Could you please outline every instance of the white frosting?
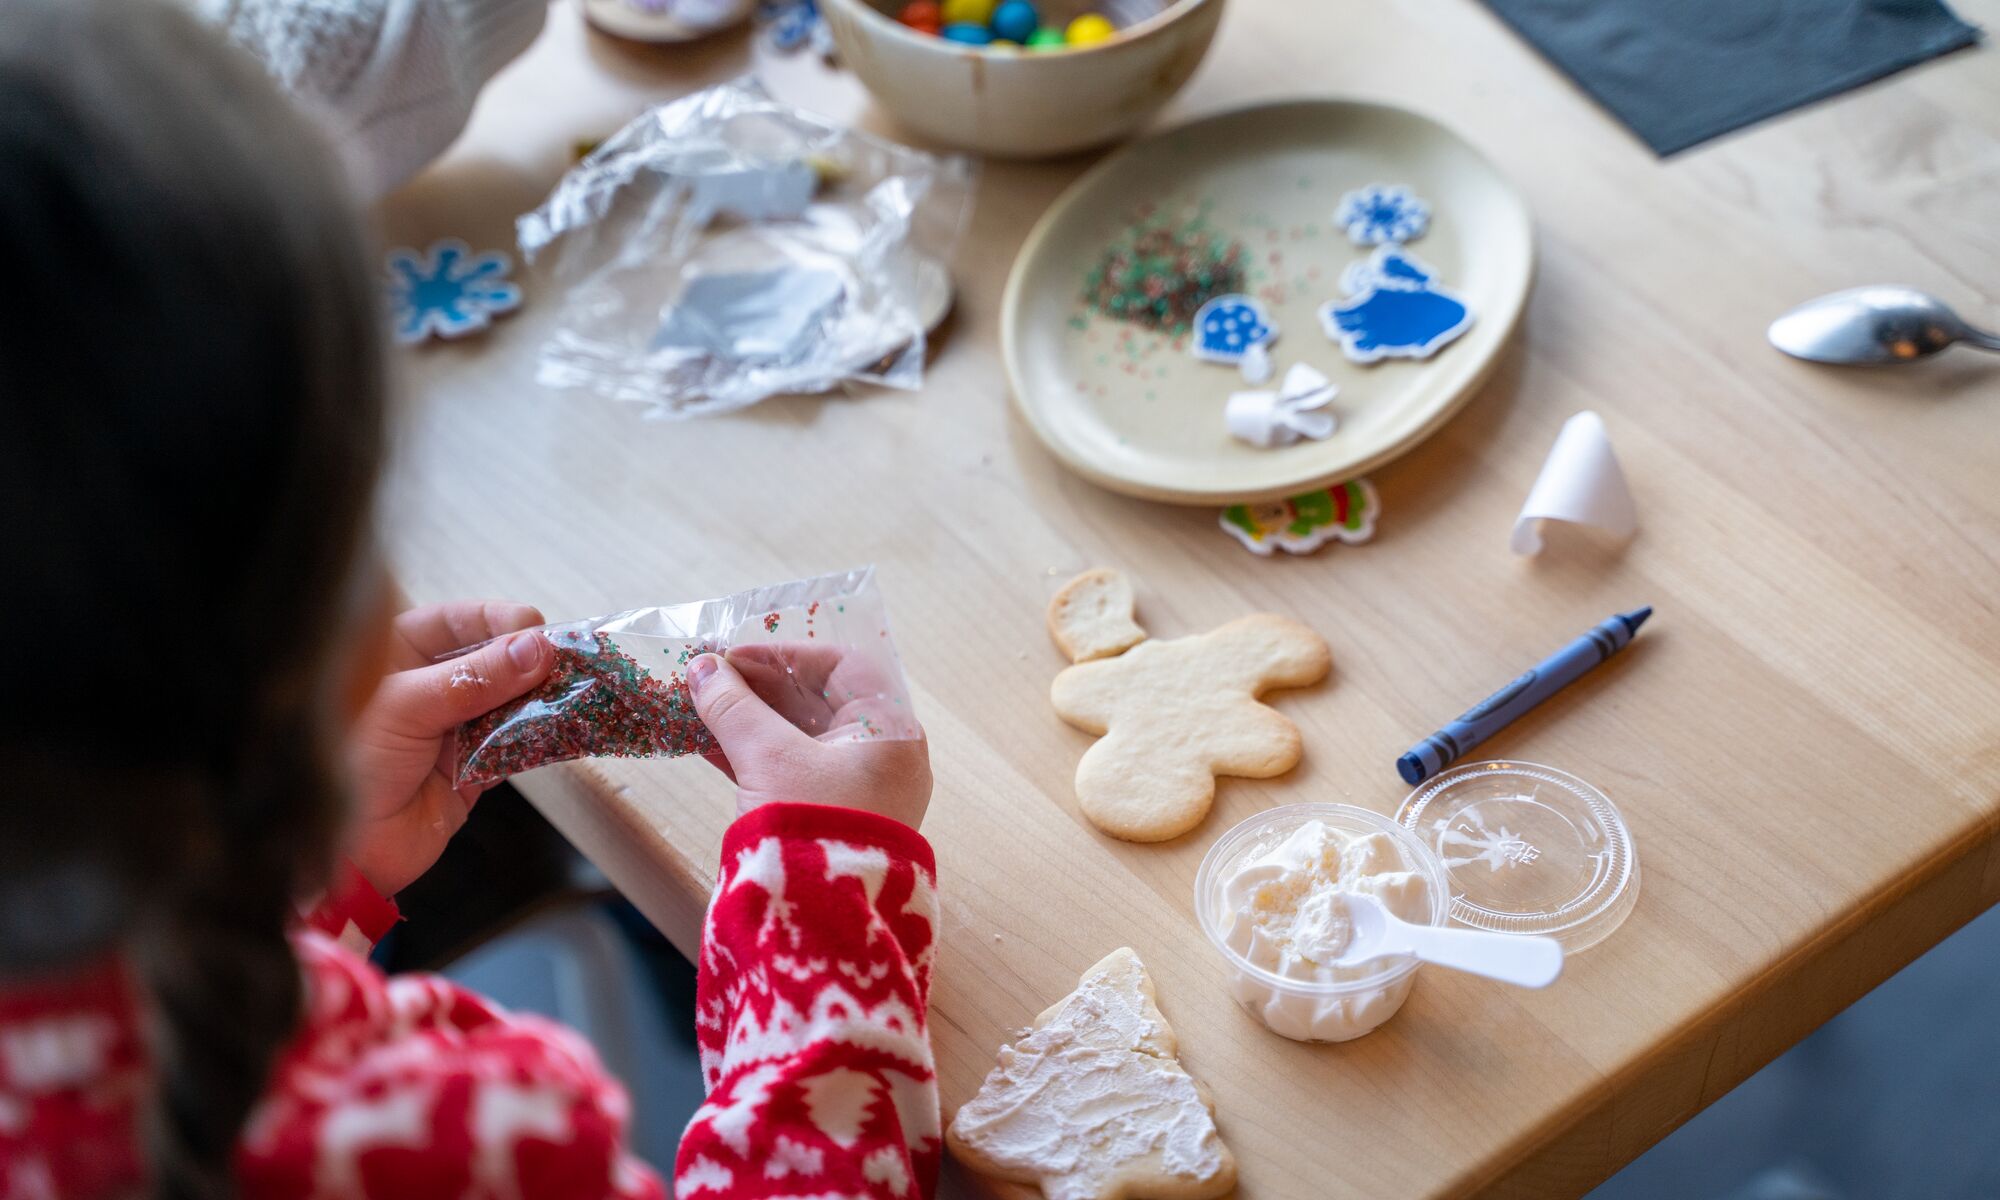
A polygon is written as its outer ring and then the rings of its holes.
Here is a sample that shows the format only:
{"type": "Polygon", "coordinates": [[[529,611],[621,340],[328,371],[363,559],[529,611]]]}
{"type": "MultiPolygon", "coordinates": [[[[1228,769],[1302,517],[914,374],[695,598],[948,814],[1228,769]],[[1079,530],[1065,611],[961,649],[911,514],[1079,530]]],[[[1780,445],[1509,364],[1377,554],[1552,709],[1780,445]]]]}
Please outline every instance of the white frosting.
{"type": "Polygon", "coordinates": [[[1414,973],[1372,984],[1363,983],[1385,971],[1380,959],[1348,966],[1335,965],[1352,937],[1346,896],[1357,892],[1377,896],[1390,912],[1408,922],[1429,923],[1432,905],[1429,882],[1412,865],[1395,839],[1388,833],[1352,834],[1311,819],[1269,850],[1245,861],[1221,882],[1226,945],[1251,964],[1297,984],[1281,988],[1238,968],[1232,980],[1232,994],[1277,1033],[1302,1040],[1336,1041],[1361,1036],[1392,1016],[1407,995],[1414,973]]]}
{"type": "Polygon", "coordinates": [[[1141,987],[1143,968],[1127,950],[1094,968],[1044,1022],[999,1052],[997,1066],[953,1120],[953,1136],[996,1171],[1035,1177],[1049,1200],[1083,1200],[1104,1194],[1111,1179],[1136,1166],[1142,1175],[1201,1181],[1212,1179],[1224,1168],[1224,1153],[1212,1114],[1194,1082],[1174,1057],[1172,1043],[1141,987]]]}

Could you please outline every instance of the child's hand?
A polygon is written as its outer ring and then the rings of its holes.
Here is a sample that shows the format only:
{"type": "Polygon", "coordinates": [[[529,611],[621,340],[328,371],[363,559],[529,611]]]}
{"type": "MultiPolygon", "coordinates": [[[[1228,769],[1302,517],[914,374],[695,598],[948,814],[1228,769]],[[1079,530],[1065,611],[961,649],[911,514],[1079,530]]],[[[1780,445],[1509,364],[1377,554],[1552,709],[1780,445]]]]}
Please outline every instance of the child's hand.
{"type": "Polygon", "coordinates": [[[688,676],[697,712],[720,746],[721,754],[710,759],[737,783],[739,812],[774,800],[837,805],[874,812],[917,828],[927,808],[932,782],[926,741],[869,738],[860,722],[882,687],[859,660],[826,647],[770,644],[734,650],[728,660],[705,654],[690,662],[688,676]],[[828,697],[860,696],[847,703],[831,703],[828,697]]]}
{"type": "Polygon", "coordinates": [[[349,858],[379,893],[393,895],[430,869],[485,787],[455,787],[455,727],[526,693],[545,678],[555,662],[552,647],[540,634],[524,634],[494,642],[471,654],[439,663],[438,656],[543,623],[541,614],[529,606],[504,603],[460,602],[413,609],[395,619],[387,671],[350,732],[347,761],[357,796],[357,822],[349,858]]]}

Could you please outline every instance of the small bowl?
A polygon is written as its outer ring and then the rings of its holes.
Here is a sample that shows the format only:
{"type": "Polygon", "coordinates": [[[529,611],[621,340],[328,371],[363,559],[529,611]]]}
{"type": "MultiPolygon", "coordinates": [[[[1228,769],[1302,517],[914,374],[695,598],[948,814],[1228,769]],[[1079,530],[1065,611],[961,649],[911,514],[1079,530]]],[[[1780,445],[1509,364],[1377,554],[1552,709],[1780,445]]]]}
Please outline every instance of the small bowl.
{"type": "Polygon", "coordinates": [[[1287,978],[1250,962],[1226,944],[1230,917],[1222,902],[1225,883],[1246,860],[1266,852],[1310,820],[1318,820],[1346,834],[1391,834],[1411,868],[1424,874],[1431,898],[1430,924],[1441,925],[1448,921],[1451,897],[1445,867],[1434,852],[1394,819],[1351,805],[1317,803],[1282,806],[1251,817],[1220,836],[1199,865],[1195,883],[1195,909],[1201,927],[1230,969],[1230,994],[1269,1030],[1297,1041],[1336,1042],[1362,1037],[1393,1017],[1407,999],[1421,961],[1407,956],[1385,956],[1369,974],[1349,980],[1325,982],[1287,978]]]}
{"type": "MultiPolygon", "coordinates": [[[[912,130],[938,142],[987,155],[1018,158],[1050,157],[1098,146],[1135,132],[1184,85],[1204,56],[1222,14],[1225,0],[1175,0],[1155,15],[1123,29],[1110,41],[1055,51],[970,46],[908,28],[893,18],[894,0],[821,0],[821,11],[842,59],[890,114],[912,130]]],[[[1049,16],[1090,6],[1042,0],[1049,16]]]]}
{"type": "Polygon", "coordinates": [[[691,23],[670,4],[650,13],[627,0],[578,0],[587,23],[606,35],[634,42],[657,44],[683,43],[713,36],[748,19],[754,7],[754,0],[713,0],[699,15],[706,19],[691,23]]]}

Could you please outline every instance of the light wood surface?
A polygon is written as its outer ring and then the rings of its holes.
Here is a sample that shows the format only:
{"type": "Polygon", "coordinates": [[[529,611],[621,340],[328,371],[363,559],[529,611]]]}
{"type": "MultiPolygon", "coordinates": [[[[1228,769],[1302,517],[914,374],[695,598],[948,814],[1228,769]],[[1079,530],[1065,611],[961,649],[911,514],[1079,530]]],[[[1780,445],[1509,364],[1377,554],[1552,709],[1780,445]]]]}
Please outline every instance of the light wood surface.
{"type": "MultiPolygon", "coordinates": [[[[931,1017],[947,1113],[973,1091],[1001,1043],[1117,944],[1135,946],[1155,975],[1190,1069],[1213,1087],[1248,1197],[1554,1196],[1585,1190],[2000,895],[2000,360],[1964,351],[1909,369],[1843,372],[1786,361],[1761,342],[1767,319],[1805,296],[1864,281],[1908,281],[1991,318],[2000,271],[2000,75],[1983,49],[1953,57],[1661,164],[1470,0],[1386,5],[1233,0],[1212,56],[1164,119],[1302,93],[1337,93],[1413,106],[1455,127],[1521,185],[1538,220],[1539,276],[1520,338],[1486,388],[1434,438],[1376,475],[1384,512],[1374,544],[1260,562],[1217,529],[1214,511],[1155,505],[1110,494],[1062,470],[1010,411],[995,354],[998,296],[1011,256],[1041,209],[1091,160],[988,166],[957,273],[961,298],[923,393],[774,401],[739,415],[675,425],[531,383],[556,297],[530,272],[526,308],[484,342],[421,349],[402,358],[414,411],[382,522],[398,570],[418,599],[477,594],[531,599],[556,619],[705,595],[868,561],[878,562],[939,779],[926,831],[938,849],[947,927],[931,1017]],[[1404,794],[1391,763],[1413,740],[1605,614],[1643,602],[1659,611],[1635,647],[1490,744],[1492,752],[1560,765],[1600,785],[1626,813],[1643,866],[1643,891],[1627,924],[1538,994],[1427,970],[1400,1016],[1358,1043],[1311,1048],[1269,1035],[1224,995],[1222,966],[1191,919],[1191,877],[1208,842],[1242,817],[1283,801],[1339,800],[1391,811],[1404,794]],[[1324,632],[1336,658],[1330,682],[1277,701],[1306,734],[1306,761],[1287,778],[1225,782],[1209,822],[1174,844],[1131,846],[1099,836],[1077,815],[1069,777],[1087,738],[1056,720],[1045,693],[1062,660],[1042,630],[1043,603],[1063,579],[1096,563],[1124,566],[1139,582],[1142,621],[1158,635],[1189,634],[1257,609],[1292,614],[1324,632]],[[1508,526],[1562,420],[1584,407],[1602,412],[1636,493],[1643,531],[1622,550],[1559,534],[1538,562],[1508,554],[1508,526]]],[[[535,49],[496,83],[454,154],[384,207],[384,236],[418,244],[447,234],[498,247],[566,165],[572,140],[606,134],[641,106],[739,73],[750,53],[742,37],[671,51],[635,51],[587,36],[564,5],[535,49]]],[[[720,775],[693,761],[556,769],[523,780],[528,793],[683,948],[691,947],[732,799],[720,775]]],[[[2000,2],[1967,0],[1967,18],[2000,26],[2000,2]]],[[[982,1185],[951,1168],[944,1194],[975,1194],[982,1185]]]]}

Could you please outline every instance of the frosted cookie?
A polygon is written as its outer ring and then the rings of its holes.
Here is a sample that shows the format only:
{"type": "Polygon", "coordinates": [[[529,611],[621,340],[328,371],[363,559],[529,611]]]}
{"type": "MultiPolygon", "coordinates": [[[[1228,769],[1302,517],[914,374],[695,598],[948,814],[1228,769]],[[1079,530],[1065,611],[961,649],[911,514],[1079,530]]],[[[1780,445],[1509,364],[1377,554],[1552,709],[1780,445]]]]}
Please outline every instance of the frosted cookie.
{"type": "Polygon", "coordinates": [[[1076,793],[1084,815],[1110,836],[1140,842],[1168,840],[1190,830],[1205,817],[1213,801],[1217,774],[1257,778],[1280,775],[1297,764],[1303,747],[1293,723],[1256,699],[1268,689],[1309,685],[1325,677],[1332,664],[1325,640],[1301,623],[1279,615],[1257,614],[1237,619],[1205,634],[1181,639],[1144,641],[1114,658],[1074,664],[1057,675],[1050,692],[1054,709],[1068,724],[1102,737],[1084,753],[1076,772],[1076,793]]]}
{"type": "Polygon", "coordinates": [[[1114,656],[1143,640],[1148,634],[1134,619],[1135,600],[1131,581],[1120,571],[1099,567],[1079,575],[1066,583],[1051,601],[1047,613],[1048,628],[1055,643],[1074,663],[1114,656]]]}
{"type": "Polygon", "coordinates": [[[1176,1037],[1157,1007],[1155,988],[1134,950],[1121,947],[1084,973],[1075,991],[1041,1014],[1022,1038],[1001,1048],[996,1065],[973,1098],[960,1108],[946,1132],[946,1145],[960,1164],[993,1178],[1039,1186],[1048,1200],[1117,1200],[1136,1196],[1161,1200],[1210,1200],[1234,1188],[1237,1164],[1216,1129],[1211,1095],[1178,1063],[1176,1037]]]}

